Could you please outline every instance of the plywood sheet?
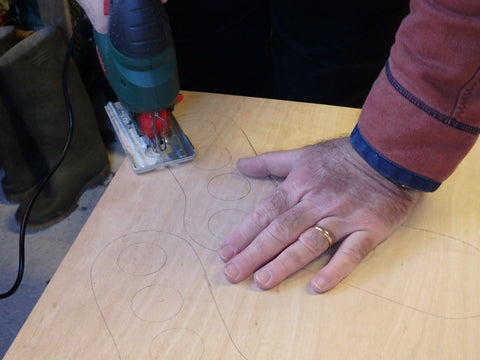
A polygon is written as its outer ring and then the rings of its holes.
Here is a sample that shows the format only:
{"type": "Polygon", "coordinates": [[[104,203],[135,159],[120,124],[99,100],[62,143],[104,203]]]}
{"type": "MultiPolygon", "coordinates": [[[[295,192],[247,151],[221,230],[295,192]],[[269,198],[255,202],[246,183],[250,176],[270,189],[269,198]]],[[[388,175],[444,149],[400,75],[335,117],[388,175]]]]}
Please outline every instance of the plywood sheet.
{"type": "Polygon", "coordinates": [[[348,359],[479,359],[480,349],[477,339],[480,328],[480,280],[480,248],[478,191],[475,179],[480,174],[477,145],[450,180],[436,194],[424,196],[413,214],[401,228],[382,244],[348,277],[331,292],[320,295],[312,293],[307,286],[311,277],[329,258],[325,255],[272,290],[260,291],[250,279],[232,286],[222,275],[222,262],[216,252],[219,243],[278,183],[278,179],[250,179],[240,175],[235,166],[237,159],[267,151],[293,148],[319,140],[349,134],[359,114],[359,110],[310,104],[200,93],[186,92],[184,101],[175,110],[176,117],[199,151],[193,163],[140,175],[135,175],[126,161],[122,165],[4,359],[348,359]]]}

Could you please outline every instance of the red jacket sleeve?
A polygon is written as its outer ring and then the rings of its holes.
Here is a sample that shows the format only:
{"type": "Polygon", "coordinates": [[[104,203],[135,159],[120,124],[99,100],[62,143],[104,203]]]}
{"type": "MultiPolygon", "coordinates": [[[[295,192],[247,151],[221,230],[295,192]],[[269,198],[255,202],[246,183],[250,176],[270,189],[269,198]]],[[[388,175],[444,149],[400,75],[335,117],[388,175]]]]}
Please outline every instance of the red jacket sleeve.
{"type": "MultiPolygon", "coordinates": [[[[356,129],[366,142],[377,155],[401,169],[428,180],[439,183],[449,176],[474,144],[480,131],[480,0],[411,0],[411,12],[401,24],[387,64],[372,88],[364,106],[356,129]]],[[[384,175],[397,182],[404,183],[387,171],[384,175]]]]}

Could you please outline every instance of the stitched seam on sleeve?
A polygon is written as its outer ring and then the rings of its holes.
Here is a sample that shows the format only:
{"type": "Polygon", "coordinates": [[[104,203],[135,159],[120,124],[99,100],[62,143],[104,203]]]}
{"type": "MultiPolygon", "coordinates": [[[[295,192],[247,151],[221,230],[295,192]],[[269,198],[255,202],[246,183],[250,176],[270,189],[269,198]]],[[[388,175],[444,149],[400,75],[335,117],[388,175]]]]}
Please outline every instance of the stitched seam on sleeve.
{"type": "Polygon", "coordinates": [[[480,73],[480,66],[473,77],[476,78],[473,83],[469,85],[469,86],[461,96],[460,99],[460,103],[458,107],[455,111],[456,117],[460,118],[465,111],[467,104],[470,100],[473,92],[480,84],[480,76],[476,75],[480,73]]]}
{"type": "Polygon", "coordinates": [[[386,76],[391,84],[400,94],[414,105],[432,117],[438,120],[447,125],[455,128],[462,131],[476,135],[480,135],[480,128],[474,127],[464,123],[458,121],[453,118],[442,113],[436,110],[429,106],[413,95],[400,84],[394,77],[390,69],[389,63],[387,60],[385,67],[386,76]]]}

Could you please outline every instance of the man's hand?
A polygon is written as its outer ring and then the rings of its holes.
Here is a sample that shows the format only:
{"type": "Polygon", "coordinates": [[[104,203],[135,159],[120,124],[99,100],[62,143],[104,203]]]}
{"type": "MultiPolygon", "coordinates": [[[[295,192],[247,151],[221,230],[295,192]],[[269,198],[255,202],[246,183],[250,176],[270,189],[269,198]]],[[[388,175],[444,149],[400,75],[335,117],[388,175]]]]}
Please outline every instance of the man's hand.
{"type": "MultiPolygon", "coordinates": [[[[108,9],[104,9],[104,1],[98,0],[77,0],[78,4],[83,8],[86,14],[96,31],[104,34],[108,32],[108,9]]],[[[166,3],[168,0],[161,0],[162,3],[166,3]]]]}
{"type": "Polygon", "coordinates": [[[381,176],[358,155],[346,137],[290,151],[266,153],[253,158],[239,160],[238,169],[245,175],[255,177],[278,176],[287,178],[259,206],[222,244],[219,251],[220,256],[227,262],[224,269],[226,277],[233,282],[239,282],[254,273],[254,279],[258,286],[264,289],[272,288],[290,275],[306,266],[329,248],[328,235],[336,242],[342,242],[328,264],[313,277],[311,285],[316,292],[324,292],[330,290],[352,271],[369,252],[401,225],[412,210],[420,195],[418,191],[403,189],[381,176]],[[322,229],[328,230],[326,235],[322,229]]]}

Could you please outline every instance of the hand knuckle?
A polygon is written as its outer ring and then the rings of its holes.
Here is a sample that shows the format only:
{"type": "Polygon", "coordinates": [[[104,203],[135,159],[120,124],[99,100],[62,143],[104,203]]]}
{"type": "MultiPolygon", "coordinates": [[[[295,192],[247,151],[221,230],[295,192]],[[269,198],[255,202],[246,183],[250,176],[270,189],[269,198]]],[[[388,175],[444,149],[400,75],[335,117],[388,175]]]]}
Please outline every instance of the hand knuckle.
{"type": "Polygon", "coordinates": [[[264,228],[268,226],[272,221],[272,220],[281,209],[284,209],[287,201],[287,195],[285,191],[281,189],[276,189],[268,198],[263,201],[261,205],[252,213],[252,219],[255,224],[259,226],[264,228]]]}
{"type": "Polygon", "coordinates": [[[324,247],[320,238],[313,236],[307,236],[306,234],[302,234],[299,238],[299,243],[303,245],[309,252],[315,255],[320,255],[324,247]]]}
{"type": "Polygon", "coordinates": [[[289,225],[277,218],[270,225],[267,229],[267,230],[272,237],[274,239],[283,245],[287,245],[289,241],[290,237],[289,235],[290,231],[289,225]]]}
{"type": "Polygon", "coordinates": [[[329,264],[329,270],[331,274],[329,278],[331,282],[336,283],[340,282],[345,276],[344,269],[336,264],[329,264]]]}
{"type": "Polygon", "coordinates": [[[260,207],[253,212],[251,216],[254,223],[258,226],[263,228],[267,226],[271,221],[271,215],[269,211],[265,208],[264,207],[260,207]]]}
{"type": "Polygon", "coordinates": [[[266,199],[265,204],[266,208],[271,211],[276,211],[279,209],[283,209],[287,203],[288,195],[287,191],[286,190],[277,188],[271,195],[270,197],[266,199]]]}
{"type": "Polygon", "coordinates": [[[366,256],[369,252],[370,251],[363,247],[358,248],[354,248],[348,247],[344,249],[341,249],[341,251],[344,256],[349,259],[351,263],[359,264],[366,256]]]}
{"type": "Polygon", "coordinates": [[[277,267],[275,274],[280,274],[287,275],[291,273],[291,266],[293,261],[294,265],[298,260],[291,256],[285,259],[283,258],[277,258],[275,263],[276,269],[277,267]]]}

